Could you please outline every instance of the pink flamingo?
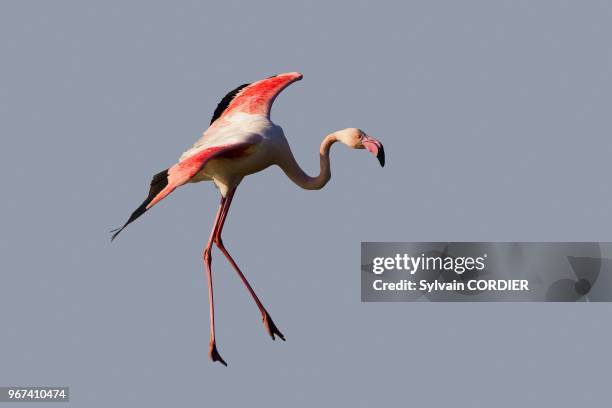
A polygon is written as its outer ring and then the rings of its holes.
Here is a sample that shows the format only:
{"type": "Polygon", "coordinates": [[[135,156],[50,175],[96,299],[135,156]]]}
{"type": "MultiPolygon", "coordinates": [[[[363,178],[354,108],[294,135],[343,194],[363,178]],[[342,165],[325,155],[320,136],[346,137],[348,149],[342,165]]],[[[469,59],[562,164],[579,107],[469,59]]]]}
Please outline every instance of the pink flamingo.
{"type": "Polygon", "coordinates": [[[272,165],[278,165],[295,184],[307,190],[321,189],[331,178],[329,152],[333,143],[340,142],[353,149],[366,149],[375,155],[383,167],[385,159],[383,147],[379,141],[356,128],[349,128],[331,133],[324,138],[320,147],[320,174],[315,177],[308,176],[297,163],[281,128],[270,120],[270,109],[278,94],[290,84],[301,79],[303,74],[293,72],[278,75],[249,84],[242,85],[228,93],[217,106],[209,127],[195,144],[181,156],[177,164],[153,176],[148,196],[121,228],[112,231],[112,240],[128,225],[183,184],[212,180],[221,192],[220,204],[208,242],[203,253],[208,283],[210,314],[210,332],[209,355],[212,360],[228,366],[217,350],[215,338],[215,327],[211,257],[212,244],[216,244],[235,270],[250,293],[261,313],[266,330],[273,339],[277,336],[284,340],[284,336],[276,326],[244,275],[225,247],[221,238],[223,227],[237,187],[245,176],[261,171],[272,165]]]}

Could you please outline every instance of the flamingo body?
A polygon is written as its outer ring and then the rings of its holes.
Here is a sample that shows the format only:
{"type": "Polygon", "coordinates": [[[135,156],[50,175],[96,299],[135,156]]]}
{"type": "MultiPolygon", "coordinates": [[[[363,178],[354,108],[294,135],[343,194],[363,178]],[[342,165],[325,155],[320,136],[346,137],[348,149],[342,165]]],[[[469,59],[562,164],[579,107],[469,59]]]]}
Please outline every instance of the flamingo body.
{"type": "Polygon", "coordinates": [[[121,231],[181,185],[212,180],[221,192],[221,200],[210,237],[203,253],[203,258],[207,274],[209,297],[211,334],[209,353],[212,360],[226,364],[219,354],[216,347],[212,273],[212,245],[216,245],[230,263],[250,293],[260,312],[267,331],[272,338],[278,337],[285,340],[244,275],[223,244],[221,233],[236,189],[245,176],[261,171],[272,165],[278,165],[294,183],[305,189],[321,189],[331,178],[329,154],[331,146],[337,141],[355,149],[366,149],[377,157],[382,166],[385,158],[382,144],[359,129],[349,128],[329,134],[322,142],[319,153],[321,171],[317,177],[309,177],[297,164],[281,127],[270,121],[270,111],[273,103],[280,92],[292,83],[303,78],[298,71],[274,76],[251,84],[242,85],[229,92],[218,105],[212,117],[210,126],[193,146],[182,154],[176,164],[153,176],[147,198],[130,216],[123,226],[113,231],[112,239],[116,238],[121,231]]]}
{"type": "Polygon", "coordinates": [[[233,150],[208,161],[202,168],[189,182],[197,182],[211,180],[215,183],[224,197],[230,189],[236,187],[245,176],[261,171],[278,162],[279,152],[283,146],[288,144],[281,128],[273,123],[266,115],[258,114],[236,113],[223,120],[223,127],[215,128],[205,134],[202,139],[182,155],[180,160],[186,160],[193,155],[204,149],[220,145],[227,142],[234,143],[249,142],[249,147],[239,150],[233,150]]]}

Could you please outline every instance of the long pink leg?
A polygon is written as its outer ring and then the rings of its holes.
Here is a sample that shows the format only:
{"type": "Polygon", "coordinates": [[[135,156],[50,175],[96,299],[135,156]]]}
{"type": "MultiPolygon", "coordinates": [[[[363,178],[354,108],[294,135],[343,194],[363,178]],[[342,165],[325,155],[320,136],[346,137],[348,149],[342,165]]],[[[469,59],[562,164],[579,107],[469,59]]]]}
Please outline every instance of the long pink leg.
{"type": "Polygon", "coordinates": [[[211,253],[212,247],[217,230],[221,223],[221,218],[226,199],[222,197],[220,204],[208,242],[204,250],[203,255],[204,263],[206,268],[208,285],[209,297],[210,323],[210,333],[209,356],[213,362],[218,361],[227,367],[227,364],[217,351],[215,337],[214,305],[213,293],[212,272],[211,267],[212,257],[211,253]]]}
{"type": "Polygon", "coordinates": [[[236,190],[236,188],[232,188],[229,192],[224,203],[219,226],[214,236],[214,241],[233,267],[248,290],[260,311],[262,315],[262,319],[270,336],[275,340],[275,334],[284,341],[285,339],[283,335],[275,325],[269,314],[252,288],[250,284],[225,247],[222,241],[221,236],[225,221],[236,190]]]}

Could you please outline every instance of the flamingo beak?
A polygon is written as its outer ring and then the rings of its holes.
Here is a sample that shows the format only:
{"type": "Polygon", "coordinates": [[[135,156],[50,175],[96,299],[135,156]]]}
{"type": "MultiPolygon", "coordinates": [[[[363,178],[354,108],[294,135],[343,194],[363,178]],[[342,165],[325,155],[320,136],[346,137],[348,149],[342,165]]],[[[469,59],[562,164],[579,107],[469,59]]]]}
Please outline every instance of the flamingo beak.
{"type": "Polygon", "coordinates": [[[364,136],[361,141],[364,148],[376,156],[381,166],[384,167],[385,163],[385,155],[384,148],[381,142],[374,138],[369,136],[364,136]]]}

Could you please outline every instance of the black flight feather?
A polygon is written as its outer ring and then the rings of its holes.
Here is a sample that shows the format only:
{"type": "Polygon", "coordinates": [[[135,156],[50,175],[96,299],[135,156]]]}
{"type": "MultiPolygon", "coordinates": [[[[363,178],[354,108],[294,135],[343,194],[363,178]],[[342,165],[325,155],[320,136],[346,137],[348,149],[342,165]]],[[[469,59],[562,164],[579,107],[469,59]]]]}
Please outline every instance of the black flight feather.
{"type": "Polygon", "coordinates": [[[219,103],[213,114],[210,124],[211,124],[220,117],[227,108],[236,95],[244,88],[251,84],[243,84],[226,94],[219,103]]]}
{"type": "Polygon", "coordinates": [[[167,186],[168,182],[168,169],[166,169],[153,176],[150,186],[149,193],[147,197],[143,202],[131,215],[125,224],[121,227],[110,231],[112,234],[111,241],[115,239],[118,234],[128,225],[139,217],[146,212],[146,206],[167,186]]]}

